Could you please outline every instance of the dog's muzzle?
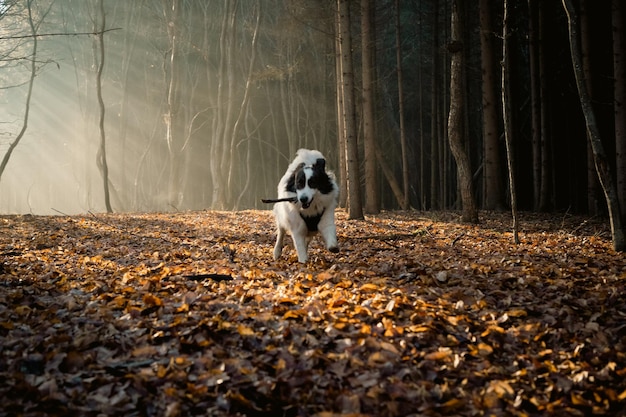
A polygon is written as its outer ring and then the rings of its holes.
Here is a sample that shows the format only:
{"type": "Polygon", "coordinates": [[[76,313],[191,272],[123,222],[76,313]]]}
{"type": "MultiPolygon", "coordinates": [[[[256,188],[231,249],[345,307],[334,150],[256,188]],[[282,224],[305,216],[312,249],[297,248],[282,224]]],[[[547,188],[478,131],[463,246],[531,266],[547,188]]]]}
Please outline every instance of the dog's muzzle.
{"type": "Polygon", "coordinates": [[[312,200],[312,199],[310,200],[306,197],[301,197],[300,200],[302,207],[302,208],[306,209],[310,207],[312,200]]]}

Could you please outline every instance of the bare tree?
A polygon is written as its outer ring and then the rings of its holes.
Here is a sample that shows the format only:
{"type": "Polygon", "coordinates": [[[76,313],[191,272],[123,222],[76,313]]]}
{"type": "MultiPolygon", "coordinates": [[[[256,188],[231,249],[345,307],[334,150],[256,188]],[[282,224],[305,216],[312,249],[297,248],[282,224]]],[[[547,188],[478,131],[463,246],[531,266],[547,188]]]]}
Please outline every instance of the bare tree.
{"type": "Polygon", "coordinates": [[[99,32],[96,36],[94,42],[94,60],[96,64],[96,90],[98,102],[99,114],[98,126],[99,126],[100,141],[97,156],[97,165],[101,173],[103,182],[104,200],[107,212],[112,212],[110,198],[109,181],[108,164],[106,154],[105,114],[105,106],[102,93],[102,76],[105,62],[104,31],[106,24],[106,18],[104,8],[103,0],[99,0],[98,7],[98,12],[94,21],[94,32],[99,32]]]}
{"type": "Polygon", "coordinates": [[[374,70],[373,59],[375,44],[373,40],[374,34],[372,20],[372,0],[361,0],[361,34],[362,46],[361,50],[362,56],[362,92],[364,155],[365,204],[365,212],[372,214],[379,213],[379,199],[377,173],[374,106],[373,79],[374,70]]]}
{"type": "Polygon", "coordinates": [[[484,183],[484,208],[490,210],[503,210],[503,188],[498,126],[498,113],[496,87],[496,69],[494,63],[494,51],[493,42],[494,34],[491,21],[491,2],[487,0],[480,0],[479,6],[480,20],[480,31],[482,82],[483,144],[484,142],[483,161],[484,183]]]}
{"type": "Polygon", "coordinates": [[[32,38],[32,51],[29,58],[30,62],[30,76],[28,82],[28,88],[26,96],[22,126],[19,132],[9,146],[0,164],[0,178],[1,178],[15,148],[16,148],[26,132],[28,125],[30,110],[30,106],[34,82],[37,74],[37,67],[36,63],[38,42],[37,27],[33,19],[32,10],[32,0],[27,0],[27,18],[32,38]]]}
{"type": "Polygon", "coordinates": [[[624,40],[624,20],[623,1],[617,0],[612,0],[612,7],[613,51],[614,107],[614,116],[616,151],[616,165],[617,191],[622,220],[626,222],[626,59],[624,55],[626,44],[624,40]]]}
{"type": "Polygon", "coordinates": [[[614,250],[621,251],[626,250],[626,241],[620,215],[619,202],[616,189],[601,139],[600,132],[597,124],[594,110],[586,87],[585,76],[583,72],[579,36],[578,17],[572,0],[562,0],[568,19],[569,38],[573,68],[583,113],[594,155],[594,160],[600,183],[604,192],[609,213],[614,250]]]}
{"type": "Polygon", "coordinates": [[[440,84],[438,81],[438,75],[440,72],[440,65],[438,53],[440,47],[439,42],[439,0],[434,0],[432,21],[433,29],[432,61],[431,82],[431,121],[430,126],[431,132],[430,151],[431,149],[430,168],[430,208],[436,210],[442,208],[441,191],[439,186],[440,170],[439,156],[440,152],[439,147],[439,129],[440,125],[439,120],[439,114],[441,91],[440,84]]]}
{"type": "Polygon", "coordinates": [[[457,165],[457,175],[461,195],[462,207],[462,222],[478,223],[478,213],[474,199],[470,161],[463,143],[463,135],[464,105],[463,66],[462,20],[461,19],[463,7],[462,0],[455,0],[452,5],[451,24],[451,43],[447,46],[451,54],[450,79],[450,103],[448,121],[448,135],[451,150],[457,165]]]}
{"type": "MultiPolygon", "coordinates": [[[[580,16],[581,49],[583,65],[582,69],[585,76],[587,90],[592,101],[594,94],[593,87],[591,80],[591,66],[592,62],[591,55],[591,31],[588,13],[589,0],[580,0],[580,16]]],[[[591,146],[591,141],[587,138],[586,154],[587,158],[587,205],[588,213],[592,215],[597,215],[600,211],[600,199],[601,193],[594,161],[593,150],[591,146]]]]}
{"type": "Polygon", "coordinates": [[[514,171],[515,166],[514,161],[514,153],[512,144],[513,138],[513,129],[511,119],[510,69],[509,46],[509,4],[508,0],[504,0],[503,26],[502,33],[502,73],[501,78],[502,82],[501,87],[503,115],[503,120],[507,155],[508,169],[509,185],[511,204],[511,209],[513,220],[513,235],[515,244],[519,243],[519,237],[518,232],[519,228],[518,221],[517,204],[516,187],[514,171]]]}
{"type": "Polygon", "coordinates": [[[363,212],[361,198],[359,164],[356,130],[356,119],[354,89],[354,77],[352,51],[352,43],[350,25],[350,0],[338,0],[339,25],[340,46],[341,54],[343,105],[344,140],[346,144],[346,156],[348,195],[348,210],[350,219],[359,219],[363,218],[363,212]]]}
{"type": "Polygon", "coordinates": [[[400,5],[399,0],[395,0],[396,15],[395,20],[396,44],[396,64],[398,91],[398,110],[400,137],[403,187],[403,198],[401,204],[401,208],[406,211],[409,207],[409,175],[408,152],[408,145],[406,135],[405,119],[404,114],[405,110],[404,105],[403,79],[402,60],[401,35],[400,10],[400,5]]]}
{"type": "MultiPolygon", "coordinates": [[[[250,91],[252,87],[253,75],[253,71],[256,61],[256,50],[260,24],[261,10],[261,2],[256,0],[255,7],[256,15],[254,27],[252,34],[251,47],[251,53],[242,101],[238,116],[235,121],[231,140],[230,151],[230,160],[235,161],[234,153],[237,146],[235,141],[242,126],[250,118],[249,109],[250,91]]],[[[245,164],[246,169],[245,174],[246,180],[242,190],[239,195],[235,204],[235,209],[239,208],[240,202],[247,190],[250,184],[250,163],[245,164]]],[[[231,164],[229,168],[228,185],[230,189],[232,185],[235,164],[231,164]]],[[[246,158],[250,161],[250,144],[246,142],[246,158]]]]}

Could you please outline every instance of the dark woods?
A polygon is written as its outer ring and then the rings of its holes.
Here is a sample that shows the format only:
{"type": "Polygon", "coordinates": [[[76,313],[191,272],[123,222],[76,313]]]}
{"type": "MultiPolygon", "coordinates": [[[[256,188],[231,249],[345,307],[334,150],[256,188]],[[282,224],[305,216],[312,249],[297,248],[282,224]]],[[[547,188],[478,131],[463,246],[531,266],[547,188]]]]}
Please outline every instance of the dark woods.
{"type": "MultiPolygon", "coordinates": [[[[274,198],[275,184],[298,148],[320,149],[327,156],[329,167],[336,171],[341,188],[341,202],[354,218],[383,209],[458,210],[471,201],[477,209],[504,210],[511,207],[502,108],[503,3],[486,1],[322,0],[179,1],[149,2],[59,0],[53,3],[14,0],[1,17],[6,28],[23,27],[12,35],[28,34],[28,7],[38,33],[100,33],[93,36],[40,36],[36,52],[35,81],[30,104],[12,88],[3,93],[13,112],[32,106],[24,139],[15,149],[0,183],[1,210],[9,212],[149,211],[266,208],[260,198],[274,198]],[[73,121],[50,127],[49,119],[73,121]],[[31,149],[45,149],[46,158],[31,149]],[[70,188],[60,177],[73,181],[70,188]]],[[[507,2],[507,99],[518,208],[524,210],[607,214],[606,200],[593,163],[570,52],[567,14],[561,1],[511,0],[507,2]]],[[[577,14],[583,73],[624,217],[626,186],[624,91],[624,5],[619,1],[593,2],[582,0],[572,2],[577,14]]],[[[20,74],[18,66],[4,73],[4,86],[23,86],[30,73],[20,74]]],[[[32,54],[27,37],[19,39],[24,60],[32,54]]],[[[8,144],[16,137],[7,131],[2,142],[8,144]]]]}

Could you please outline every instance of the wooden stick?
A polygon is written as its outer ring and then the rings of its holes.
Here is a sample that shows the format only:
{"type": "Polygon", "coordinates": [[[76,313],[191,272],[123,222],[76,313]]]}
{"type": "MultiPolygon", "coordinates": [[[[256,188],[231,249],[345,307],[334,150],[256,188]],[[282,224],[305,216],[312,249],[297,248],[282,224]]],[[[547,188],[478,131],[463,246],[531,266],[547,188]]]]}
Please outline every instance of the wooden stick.
{"type": "Polygon", "coordinates": [[[268,203],[287,202],[296,202],[298,198],[294,197],[284,197],[286,198],[270,199],[262,199],[261,201],[264,203],[268,203]]]}

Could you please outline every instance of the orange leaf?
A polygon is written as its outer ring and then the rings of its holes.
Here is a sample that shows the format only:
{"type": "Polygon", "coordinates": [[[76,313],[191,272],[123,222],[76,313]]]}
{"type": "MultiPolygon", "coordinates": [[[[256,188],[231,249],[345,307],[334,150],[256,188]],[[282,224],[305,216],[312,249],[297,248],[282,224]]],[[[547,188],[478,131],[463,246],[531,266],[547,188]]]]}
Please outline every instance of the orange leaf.
{"type": "Polygon", "coordinates": [[[151,294],[145,294],[143,297],[143,303],[147,306],[154,306],[159,307],[163,305],[163,301],[159,298],[151,294]]]}

